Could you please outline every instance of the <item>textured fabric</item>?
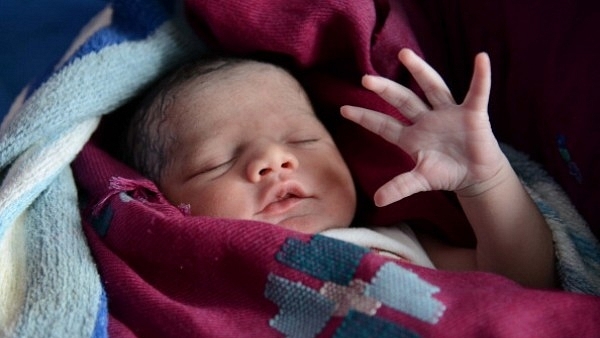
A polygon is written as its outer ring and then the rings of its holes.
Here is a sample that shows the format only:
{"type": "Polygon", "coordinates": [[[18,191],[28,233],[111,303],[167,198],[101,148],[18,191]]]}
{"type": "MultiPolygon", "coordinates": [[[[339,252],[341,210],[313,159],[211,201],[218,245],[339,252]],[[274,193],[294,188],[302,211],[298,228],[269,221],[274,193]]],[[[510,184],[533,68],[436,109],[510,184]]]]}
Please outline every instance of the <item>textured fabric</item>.
{"type": "Polygon", "coordinates": [[[9,110],[11,102],[28,82],[50,66],[64,53],[65,49],[87,21],[105,6],[105,2],[101,0],[61,0],[50,2],[35,2],[16,0],[3,0],[0,5],[0,43],[3,47],[0,51],[0,112],[0,121],[9,110]]]}
{"type": "MultiPolygon", "coordinates": [[[[261,223],[186,216],[185,212],[167,203],[155,186],[117,160],[106,145],[114,124],[107,122],[92,141],[88,144],[73,165],[86,207],[84,211],[86,233],[105,284],[110,310],[109,332],[117,336],[258,336],[262,337],[369,336],[542,336],[589,335],[595,332],[600,300],[596,297],[563,292],[536,291],[523,288],[504,278],[484,273],[455,273],[428,269],[401,263],[370,252],[363,248],[324,237],[303,235],[261,223]]],[[[351,165],[363,193],[370,194],[386,177],[411,166],[403,154],[375,138],[336,119],[337,105],[343,102],[379,108],[392,113],[381,101],[358,88],[360,73],[390,67],[403,80],[407,75],[396,64],[394,44],[402,42],[419,49],[399,8],[375,8],[371,2],[354,1],[350,7],[336,2],[302,3],[307,6],[288,11],[290,5],[271,1],[249,7],[244,3],[189,3],[188,16],[200,35],[218,47],[243,55],[268,52],[276,56],[284,54],[316,97],[320,115],[327,120],[351,165]],[[390,53],[364,56],[372,41],[390,43],[390,53]],[[406,32],[391,42],[385,39],[387,28],[394,32],[406,32]],[[322,34],[303,34],[311,26],[322,34]],[[379,55],[390,55],[386,62],[379,55]],[[221,37],[221,29],[230,33],[221,37]]],[[[468,232],[448,231],[450,226],[459,226],[464,220],[454,202],[443,193],[431,193],[416,197],[387,209],[369,213],[368,218],[379,225],[405,218],[421,218],[445,230],[459,242],[469,242],[468,232]]],[[[583,223],[572,228],[582,230],[584,246],[580,246],[563,236],[556,237],[575,250],[556,254],[560,261],[574,269],[561,269],[576,280],[585,275],[585,268],[595,257],[584,253],[590,248],[592,253],[599,251],[592,235],[583,223]],[[570,265],[567,256],[579,262],[570,265]]],[[[554,212],[556,206],[541,209],[549,219],[558,215],[567,230],[578,216],[572,207],[564,203],[566,212],[554,212]]],[[[581,292],[595,293],[599,288],[592,279],[583,278],[570,286],[563,277],[565,287],[581,292]]],[[[525,174],[524,181],[533,186],[541,176],[525,174]]],[[[520,166],[525,169],[534,167],[525,160],[520,166]]],[[[547,197],[535,200],[542,205],[547,197]]]]}
{"type": "MultiPolygon", "coordinates": [[[[555,184],[536,172],[522,171],[523,178],[554,231],[563,286],[580,293],[528,290],[506,279],[486,273],[452,273],[400,263],[351,244],[316,235],[303,235],[261,223],[187,216],[184,210],[169,205],[153,184],[117,160],[109,145],[119,128],[106,119],[125,113],[120,107],[174,65],[199,52],[200,42],[171,21],[172,5],[166,1],[114,1],[103,25],[98,25],[59,65],[26,92],[0,128],[0,163],[2,182],[0,194],[0,297],[4,335],[17,336],[214,337],[466,336],[549,337],[592,336],[600,332],[600,298],[591,295],[600,288],[593,279],[598,248],[587,226],[555,184]],[[101,116],[110,112],[92,140],[86,143],[101,116]],[[77,197],[82,213],[79,219],[77,197]]],[[[460,2],[466,9],[448,1],[429,4],[407,1],[187,1],[187,18],[203,41],[242,56],[256,53],[281,60],[294,67],[315,98],[316,106],[342,147],[363,195],[370,196],[383,181],[412,165],[404,154],[381,140],[336,118],[340,103],[364,105],[403,118],[358,85],[364,72],[376,72],[413,85],[394,57],[401,46],[413,47],[451,78],[449,83],[460,90],[468,82],[473,49],[483,48],[482,40],[495,46],[522,41],[527,31],[496,24],[494,12],[504,19],[533,13],[535,4],[521,15],[508,12],[526,5],[515,2],[460,2]],[[448,38],[448,49],[442,53],[439,41],[448,38]]],[[[438,229],[455,243],[472,244],[473,238],[455,201],[444,192],[420,194],[384,210],[370,210],[365,217],[374,224],[383,225],[411,218],[438,229]]],[[[547,124],[540,110],[501,110],[515,95],[506,84],[518,82],[521,72],[495,73],[492,110],[495,124],[508,136],[508,126],[524,128],[515,117],[547,124]]],[[[564,174],[566,178],[587,182],[593,157],[586,147],[576,147],[577,127],[560,137],[558,161],[552,163],[550,154],[541,161],[566,187],[561,166],[581,175],[564,174]]],[[[532,59],[518,59],[518,50],[494,49],[492,62],[510,57],[507,65],[536,66],[532,59]]],[[[566,190],[577,207],[590,196],[584,185],[566,190]]],[[[556,20],[555,30],[576,31],[563,20],[556,20]]],[[[548,139],[535,137],[532,154],[548,139]]],[[[565,15],[577,6],[563,3],[565,15]]],[[[589,110],[581,109],[581,119],[586,123],[589,110]]],[[[551,123],[568,121],[568,115],[551,123]]],[[[581,135],[588,135],[589,129],[581,128],[581,135]]]]}
{"type": "Polygon", "coordinates": [[[0,335],[6,337],[107,337],[108,315],[106,299],[97,270],[84,237],[78,204],[78,195],[69,164],[87,141],[98,125],[101,116],[110,112],[141,90],[146,83],[188,53],[182,36],[170,20],[173,8],[157,1],[116,1],[97,17],[91,26],[56,66],[25,89],[0,127],[0,164],[2,181],[0,195],[0,335]]]}
{"type": "Polygon", "coordinates": [[[504,145],[503,150],[511,162],[511,164],[520,177],[528,192],[544,216],[553,234],[557,259],[557,269],[563,288],[568,290],[600,296],[600,243],[590,230],[585,221],[577,212],[563,190],[555,182],[538,164],[531,162],[528,156],[518,152],[510,147],[504,145]]]}
{"type": "MultiPolygon", "coordinates": [[[[529,290],[501,277],[479,272],[454,273],[415,266],[374,253],[367,249],[320,235],[304,235],[262,223],[189,216],[182,210],[167,203],[156,187],[91,142],[84,149],[73,165],[84,200],[89,202],[84,212],[85,229],[109,298],[111,319],[110,332],[120,336],[179,336],[188,334],[225,337],[243,334],[264,337],[284,335],[293,337],[352,336],[376,332],[382,336],[400,334],[411,336],[520,336],[559,337],[575,333],[585,336],[597,332],[600,298],[572,293],[529,290]]],[[[594,277],[593,260],[576,249],[572,251],[558,249],[559,266],[570,266],[574,269],[561,269],[566,287],[581,292],[598,292],[598,284],[585,273],[594,277]],[[587,262],[573,264],[569,259],[587,262]]],[[[549,208],[541,210],[548,215],[563,215],[562,223],[552,227],[559,244],[575,249],[579,244],[559,238],[564,231],[583,234],[587,247],[598,253],[589,231],[569,227],[565,213],[549,213],[549,208]]],[[[509,153],[511,159],[517,158],[517,170],[538,170],[520,154],[509,153]]],[[[538,203],[547,200],[533,195],[538,203]]],[[[524,182],[532,178],[525,173],[524,182]]],[[[573,210],[566,204],[563,210],[573,210]]],[[[554,196],[565,196],[559,191],[554,196]]]]}

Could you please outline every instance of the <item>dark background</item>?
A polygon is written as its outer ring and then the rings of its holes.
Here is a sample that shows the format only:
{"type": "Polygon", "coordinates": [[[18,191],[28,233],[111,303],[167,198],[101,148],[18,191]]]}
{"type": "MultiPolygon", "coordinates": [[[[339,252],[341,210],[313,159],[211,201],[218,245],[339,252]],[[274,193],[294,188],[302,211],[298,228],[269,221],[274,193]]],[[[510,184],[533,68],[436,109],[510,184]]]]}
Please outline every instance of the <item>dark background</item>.
{"type": "Polygon", "coordinates": [[[105,6],[106,2],[102,0],[0,0],[0,120],[7,113],[11,103],[25,85],[37,76],[41,75],[58,60],[67,49],[72,41],[89,20],[105,6]]]}

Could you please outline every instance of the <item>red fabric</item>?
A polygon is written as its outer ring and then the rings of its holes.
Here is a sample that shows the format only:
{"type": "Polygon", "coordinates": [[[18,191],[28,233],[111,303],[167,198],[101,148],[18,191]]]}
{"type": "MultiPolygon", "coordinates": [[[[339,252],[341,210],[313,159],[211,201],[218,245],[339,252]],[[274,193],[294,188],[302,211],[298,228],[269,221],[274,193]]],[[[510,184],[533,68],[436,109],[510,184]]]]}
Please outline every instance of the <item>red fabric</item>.
{"type": "MultiPolygon", "coordinates": [[[[589,68],[600,53],[592,23],[598,20],[597,5],[580,2],[561,3],[505,1],[492,3],[478,0],[425,2],[418,0],[396,1],[337,0],[233,1],[187,0],[186,12],[197,33],[215,46],[239,55],[274,54],[295,67],[331,128],[355,176],[360,192],[368,197],[389,178],[412,165],[403,152],[337,117],[340,104],[355,104],[381,110],[402,118],[379,99],[360,88],[359,79],[363,73],[379,73],[415,87],[405,70],[398,65],[395,55],[401,47],[411,47],[423,55],[442,73],[459,99],[468,87],[474,53],[483,49],[491,54],[494,81],[490,112],[498,137],[527,152],[543,163],[565,188],[597,234],[598,216],[591,207],[598,198],[598,178],[591,175],[598,170],[598,130],[593,118],[599,96],[592,94],[592,79],[599,79],[598,68],[589,68]],[[571,159],[580,169],[583,184],[574,179],[556,145],[556,135],[564,135],[571,159]]],[[[279,313],[276,305],[264,296],[269,274],[275,274],[317,290],[324,282],[283,265],[275,256],[290,237],[309,242],[310,237],[260,223],[185,216],[180,210],[168,204],[153,185],[91,141],[72,165],[86,207],[83,213],[86,233],[108,296],[111,336],[281,337],[269,322],[279,313]],[[109,184],[114,176],[132,184],[119,190],[109,184]]],[[[469,336],[546,337],[591,336],[600,332],[600,299],[596,297],[524,289],[506,279],[482,273],[456,273],[409,267],[418,277],[441,289],[434,295],[446,308],[438,323],[427,323],[383,306],[376,315],[422,336],[469,336]]],[[[472,236],[455,201],[444,192],[420,193],[380,211],[367,204],[369,220],[380,225],[404,219],[416,219],[435,227],[456,243],[472,244],[472,236]]],[[[369,282],[388,260],[373,253],[362,259],[354,277],[369,282]]],[[[342,319],[334,316],[325,326],[318,337],[330,336],[339,329],[342,319]]]]}
{"type": "MultiPolygon", "coordinates": [[[[154,186],[90,142],[73,164],[83,201],[99,201],[110,196],[99,208],[93,202],[84,207],[84,228],[107,294],[110,315],[109,330],[112,337],[279,337],[283,335],[269,324],[278,313],[278,306],[265,297],[267,280],[272,273],[318,291],[325,281],[283,264],[277,256],[286,240],[294,238],[309,242],[310,237],[261,223],[186,216],[177,208],[168,204],[154,186]],[[110,184],[116,175],[126,184],[110,184]]],[[[600,331],[600,298],[560,292],[540,291],[525,289],[504,278],[480,272],[460,273],[432,270],[394,262],[415,273],[422,280],[440,289],[432,295],[445,308],[437,323],[428,323],[385,306],[377,310],[377,317],[421,336],[450,337],[474,337],[487,336],[510,337],[554,337],[591,336],[600,331]]],[[[394,260],[370,252],[361,260],[353,278],[372,283],[382,265],[394,260]]],[[[330,337],[339,329],[343,318],[333,316],[316,337],[330,337]]]]}

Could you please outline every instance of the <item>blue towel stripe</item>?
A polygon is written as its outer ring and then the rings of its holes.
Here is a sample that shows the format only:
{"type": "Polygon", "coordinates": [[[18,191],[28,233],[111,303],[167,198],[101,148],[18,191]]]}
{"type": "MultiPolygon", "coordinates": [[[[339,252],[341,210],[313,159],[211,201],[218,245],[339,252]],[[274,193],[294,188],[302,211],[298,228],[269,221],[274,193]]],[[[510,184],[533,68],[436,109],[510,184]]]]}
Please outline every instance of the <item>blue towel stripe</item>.
{"type": "Polygon", "coordinates": [[[21,112],[8,127],[7,133],[0,134],[0,142],[3,146],[3,151],[0,155],[0,168],[3,168],[34,143],[62,132],[84,120],[111,112],[146,87],[147,83],[159,76],[176,62],[180,62],[192,52],[179,44],[182,41],[176,41],[173,36],[176,32],[174,26],[165,23],[156,34],[142,41],[126,42],[103,49],[97,53],[90,53],[63,68],[49,79],[40,90],[36,91],[23,105],[21,112]]]}
{"type": "Polygon", "coordinates": [[[108,316],[109,318],[107,299],[104,289],[102,288],[99,301],[95,327],[91,337],[94,338],[108,338],[108,316]]]}
{"type": "MultiPolygon", "coordinates": [[[[164,23],[169,20],[173,14],[174,2],[161,1],[125,0],[119,1],[110,1],[114,14],[110,25],[96,32],[84,42],[62,67],[66,67],[76,60],[91,53],[96,53],[109,46],[116,45],[128,41],[130,42],[144,40],[164,23]]],[[[54,74],[60,70],[49,69],[46,73],[31,83],[27,98],[34,92],[54,74]]]]}
{"type": "Polygon", "coordinates": [[[7,335],[13,337],[107,337],[108,318],[106,300],[95,265],[82,232],[75,187],[69,166],[71,160],[88,139],[99,117],[116,109],[169,69],[193,55],[201,55],[203,48],[195,37],[180,31],[171,19],[173,1],[149,0],[122,0],[114,2],[113,20],[109,26],[94,33],[63,66],[54,70],[35,86],[16,114],[5,120],[0,138],[0,176],[3,180],[2,193],[9,197],[0,215],[0,240],[5,239],[6,230],[15,225],[15,219],[26,211],[27,241],[27,260],[36,263],[27,264],[26,278],[27,290],[25,301],[14,326],[7,335]],[[63,138],[71,146],[68,151],[63,151],[54,141],[63,138]],[[9,174],[16,179],[18,189],[10,190],[6,179],[9,174]]]}

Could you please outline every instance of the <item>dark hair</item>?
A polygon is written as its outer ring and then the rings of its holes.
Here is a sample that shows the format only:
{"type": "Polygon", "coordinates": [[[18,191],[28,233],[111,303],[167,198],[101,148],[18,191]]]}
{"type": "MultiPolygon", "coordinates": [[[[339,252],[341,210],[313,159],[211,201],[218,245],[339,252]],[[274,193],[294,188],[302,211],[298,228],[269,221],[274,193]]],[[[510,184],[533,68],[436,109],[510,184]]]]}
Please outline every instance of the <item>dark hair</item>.
{"type": "Polygon", "coordinates": [[[217,56],[219,57],[206,57],[184,64],[163,78],[145,94],[130,120],[124,147],[124,161],[136,169],[144,176],[156,182],[159,181],[165,169],[169,165],[167,155],[177,141],[177,136],[170,132],[169,123],[169,110],[175,101],[178,89],[191,81],[214,72],[224,70],[244,63],[253,62],[253,60],[217,56]]]}

